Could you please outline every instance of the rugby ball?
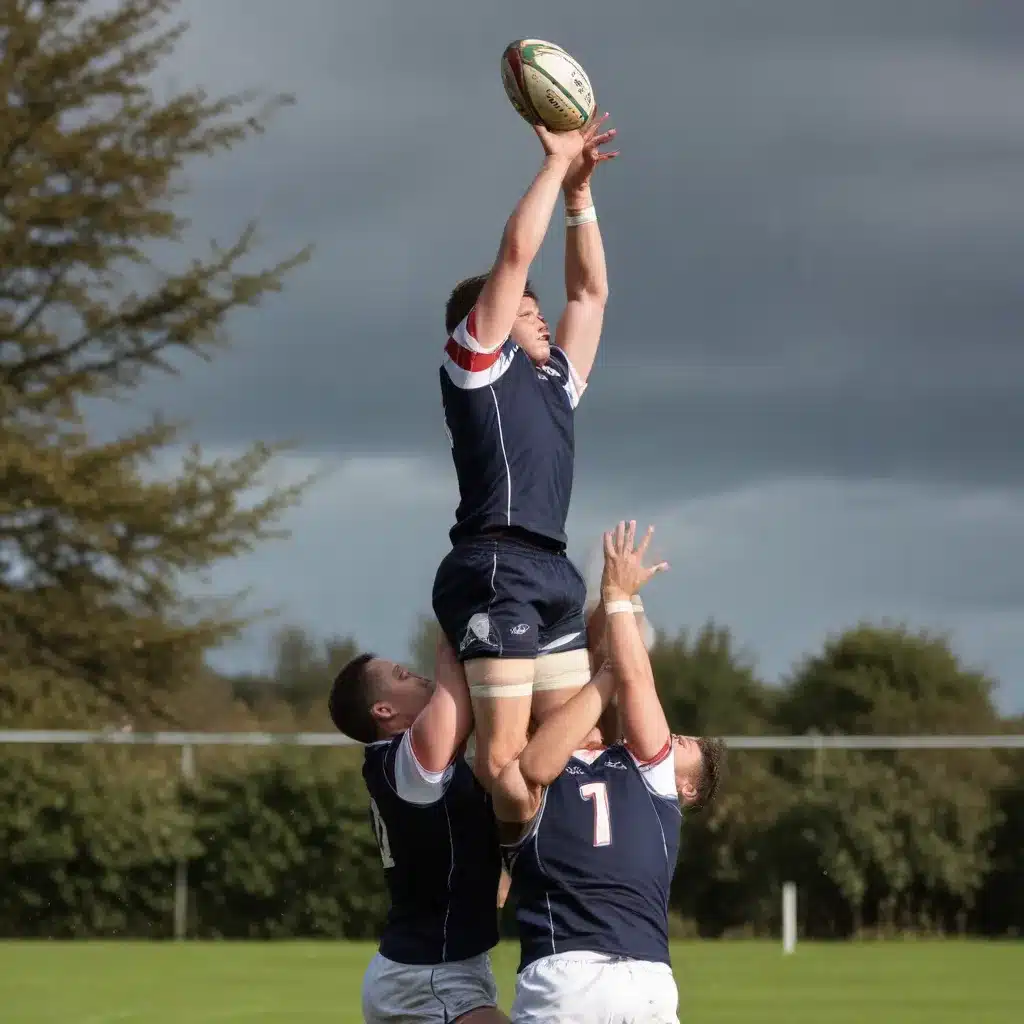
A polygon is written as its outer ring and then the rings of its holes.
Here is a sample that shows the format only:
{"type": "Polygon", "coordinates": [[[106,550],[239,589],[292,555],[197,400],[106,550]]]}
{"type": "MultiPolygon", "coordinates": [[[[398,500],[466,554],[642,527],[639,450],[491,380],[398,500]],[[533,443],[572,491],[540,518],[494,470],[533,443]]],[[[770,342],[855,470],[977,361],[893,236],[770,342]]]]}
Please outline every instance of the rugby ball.
{"type": "Polygon", "coordinates": [[[563,49],[555,44],[540,39],[520,39],[507,46],[501,57],[501,76],[506,94],[516,111],[531,124],[541,124],[553,131],[569,131],[583,127],[595,113],[595,100],[590,80],[580,64],[563,49]]]}

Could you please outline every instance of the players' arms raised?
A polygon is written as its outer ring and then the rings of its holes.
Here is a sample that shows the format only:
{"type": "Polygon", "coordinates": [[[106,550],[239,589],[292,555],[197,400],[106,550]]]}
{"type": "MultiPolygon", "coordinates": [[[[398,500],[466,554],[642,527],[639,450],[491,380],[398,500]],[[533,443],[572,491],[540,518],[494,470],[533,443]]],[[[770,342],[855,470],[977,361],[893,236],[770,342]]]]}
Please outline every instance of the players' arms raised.
{"type": "Polygon", "coordinates": [[[573,162],[583,148],[586,136],[580,131],[554,133],[539,125],[533,127],[544,148],[545,158],[540,170],[507,221],[494,265],[475,305],[474,324],[474,339],[481,349],[492,351],[505,342],[515,322],[526,284],[530,267],[540,248],[548,229],[561,186],[573,162]]]}
{"type": "Polygon", "coordinates": [[[410,739],[413,752],[418,763],[426,772],[441,773],[453,762],[458,751],[472,730],[473,720],[471,701],[463,670],[450,644],[441,636],[438,641],[436,654],[435,687],[428,703],[416,718],[410,729],[410,739]]]}
{"type": "Polygon", "coordinates": [[[538,727],[520,755],[506,766],[500,774],[492,791],[495,814],[500,822],[526,822],[532,819],[539,809],[544,790],[564,769],[574,751],[578,749],[596,725],[613,692],[615,681],[610,666],[603,666],[590,682],[564,704],[550,713],[538,727]]]}
{"type": "Polygon", "coordinates": [[[599,147],[615,138],[616,130],[601,131],[609,115],[605,114],[592,120],[584,131],[585,146],[568,171],[563,187],[567,221],[565,251],[565,282],[567,303],[556,330],[556,345],[565,352],[579,377],[586,382],[596,358],[608,295],[608,282],[605,254],[590,187],[591,175],[598,164],[614,158],[619,152],[601,152],[599,147]],[[581,218],[583,223],[573,224],[573,218],[581,218]]]}
{"type": "Polygon", "coordinates": [[[662,755],[672,736],[657,692],[649,657],[633,610],[632,597],[653,575],[668,568],[665,561],[646,568],[643,561],[653,534],[653,527],[649,528],[639,546],[635,548],[636,522],[619,522],[615,531],[606,533],[604,538],[605,568],[602,584],[602,598],[607,617],[607,638],[609,659],[618,683],[617,696],[619,716],[627,746],[639,761],[648,762],[662,755]]]}

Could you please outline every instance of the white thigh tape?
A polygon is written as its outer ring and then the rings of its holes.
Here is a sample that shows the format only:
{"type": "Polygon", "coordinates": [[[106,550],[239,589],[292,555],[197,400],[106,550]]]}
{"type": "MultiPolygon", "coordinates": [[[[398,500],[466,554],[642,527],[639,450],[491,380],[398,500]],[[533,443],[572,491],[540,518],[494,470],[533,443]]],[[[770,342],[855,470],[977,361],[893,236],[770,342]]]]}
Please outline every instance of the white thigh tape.
{"type": "Polygon", "coordinates": [[[535,684],[533,688],[535,692],[546,692],[569,688],[580,689],[590,681],[591,677],[589,671],[581,674],[577,673],[568,674],[562,677],[535,684]]]}
{"type": "Polygon", "coordinates": [[[591,673],[589,653],[584,649],[551,654],[538,657],[536,662],[534,691],[539,692],[573,688],[580,689],[590,681],[591,673]]]}
{"type": "Polygon", "coordinates": [[[525,683],[501,684],[486,683],[470,685],[469,690],[471,698],[511,698],[528,697],[532,695],[534,688],[534,683],[525,683]]]}

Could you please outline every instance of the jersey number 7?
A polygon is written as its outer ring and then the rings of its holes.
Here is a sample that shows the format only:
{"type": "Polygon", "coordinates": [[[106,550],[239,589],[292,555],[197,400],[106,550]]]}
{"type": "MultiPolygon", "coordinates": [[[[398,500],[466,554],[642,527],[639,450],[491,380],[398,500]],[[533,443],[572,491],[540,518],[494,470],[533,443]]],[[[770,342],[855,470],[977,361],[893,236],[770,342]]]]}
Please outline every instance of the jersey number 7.
{"type": "Polygon", "coordinates": [[[611,833],[610,810],[606,782],[592,782],[578,786],[581,799],[593,802],[594,825],[593,830],[593,847],[610,846],[612,838],[611,833]]]}
{"type": "Polygon", "coordinates": [[[370,806],[372,824],[384,868],[387,869],[396,866],[392,855],[386,827],[375,802],[371,797],[370,806]]]}

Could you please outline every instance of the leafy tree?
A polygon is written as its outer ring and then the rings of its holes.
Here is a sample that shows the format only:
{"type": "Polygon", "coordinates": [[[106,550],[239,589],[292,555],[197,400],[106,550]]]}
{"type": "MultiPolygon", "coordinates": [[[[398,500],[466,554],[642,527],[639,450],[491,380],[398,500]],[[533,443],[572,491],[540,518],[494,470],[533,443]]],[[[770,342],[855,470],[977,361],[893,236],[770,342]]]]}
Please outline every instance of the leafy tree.
{"type": "Polygon", "coordinates": [[[765,730],[770,717],[772,693],[757,677],[751,660],[737,649],[729,629],[710,622],[692,636],[684,631],[672,637],[660,632],[650,653],[652,666],[662,701],[673,730],[696,735],[740,734],[765,730]]]}
{"type": "MultiPolygon", "coordinates": [[[[1010,933],[1020,936],[1024,931],[1024,752],[1015,749],[1006,756],[1007,777],[996,792],[998,815],[990,834],[991,865],[978,897],[974,916],[977,929],[986,934],[1000,935],[1010,933]]],[[[1006,723],[1005,731],[1020,734],[1024,729],[1024,715],[1006,723]]]]}
{"type": "MultiPolygon", "coordinates": [[[[962,927],[990,863],[990,833],[999,818],[993,795],[1006,773],[1002,758],[990,751],[880,751],[826,752],[817,757],[776,758],[776,771],[789,782],[791,796],[767,842],[777,863],[804,886],[814,887],[809,901],[820,915],[816,931],[828,933],[868,926],[948,929],[962,927]]],[[[805,660],[786,687],[777,705],[776,725],[785,731],[860,734],[998,732],[999,717],[991,701],[992,681],[960,664],[944,638],[899,628],[860,626],[828,641],[822,654],[805,660]]]]}
{"type": "Polygon", "coordinates": [[[271,638],[269,650],[270,665],[266,673],[237,675],[229,679],[232,691],[258,718],[263,727],[276,731],[334,731],[326,709],[327,694],[333,678],[344,664],[359,652],[355,642],[351,638],[333,637],[321,642],[303,628],[288,624],[276,631],[271,638]]]}
{"type": "Polygon", "coordinates": [[[302,708],[325,703],[331,680],[345,663],[358,653],[356,645],[351,639],[335,637],[319,643],[300,627],[288,626],[278,631],[273,640],[273,659],[272,678],[277,695],[295,707],[302,708]]]}
{"type": "Polygon", "coordinates": [[[229,150],[260,130],[286,97],[231,96],[213,100],[198,88],[160,99],[152,89],[153,76],[186,29],[166,22],[173,0],[127,0],[99,6],[82,0],[5,0],[0,43],[0,517],[0,716],[10,721],[78,721],[127,713],[168,714],[164,693],[200,675],[206,650],[232,635],[243,623],[236,603],[187,601],[182,580],[271,536],[280,514],[299,497],[303,485],[263,490],[264,497],[250,500],[276,450],[261,443],[234,457],[211,459],[193,446],[172,478],[154,476],[153,462],[181,440],[181,426],[156,419],[116,439],[100,442],[91,437],[84,417],[88,401],[123,399],[151,371],[169,371],[183,353],[208,358],[224,343],[226,317],[280,287],[287,272],[307,257],[304,251],[263,269],[249,269],[255,237],[251,226],[227,247],[213,244],[206,256],[185,245],[187,222],[173,210],[187,160],[229,150]]]}
{"type": "Polygon", "coordinates": [[[997,684],[992,679],[961,664],[945,636],[893,627],[862,625],[829,639],[821,655],[806,659],[791,679],[778,708],[778,722],[788,731],[799,734],[813,731],[858,734],[953,733],[990,733],[999,730],[1000,718],[992,699],[997,684]]]}
{"type": "MultiPolygon", "coordinates": [[[[699,934],[713,936],[751,923],[750,906],[761,898],[765,873],[752,869],[759,850],[759,836],[773,819],[785,789],[769,770],[768,762],[761,754],[730,754],[727,777],[710,812],[685,822],[679,867],[674,882],[673,908],[696,923],[699,934]]],[[[757,734],[767,731],[773,694],[758,678],[749,659],[736,648],[729,630],[710,622],[693,635],[683,632],[673,637],[659,633],[651,652],[652,668],[672,730],[696,735],[757,734]]]]}
{"type": "Polygon", "coordinates": [[[419,619],[409,647],[410,667],[415,671],[429,678],[433,676],[435,668],[437,642],[441,634],[440,627],[434,615],[422,615],[419,619]]]}

